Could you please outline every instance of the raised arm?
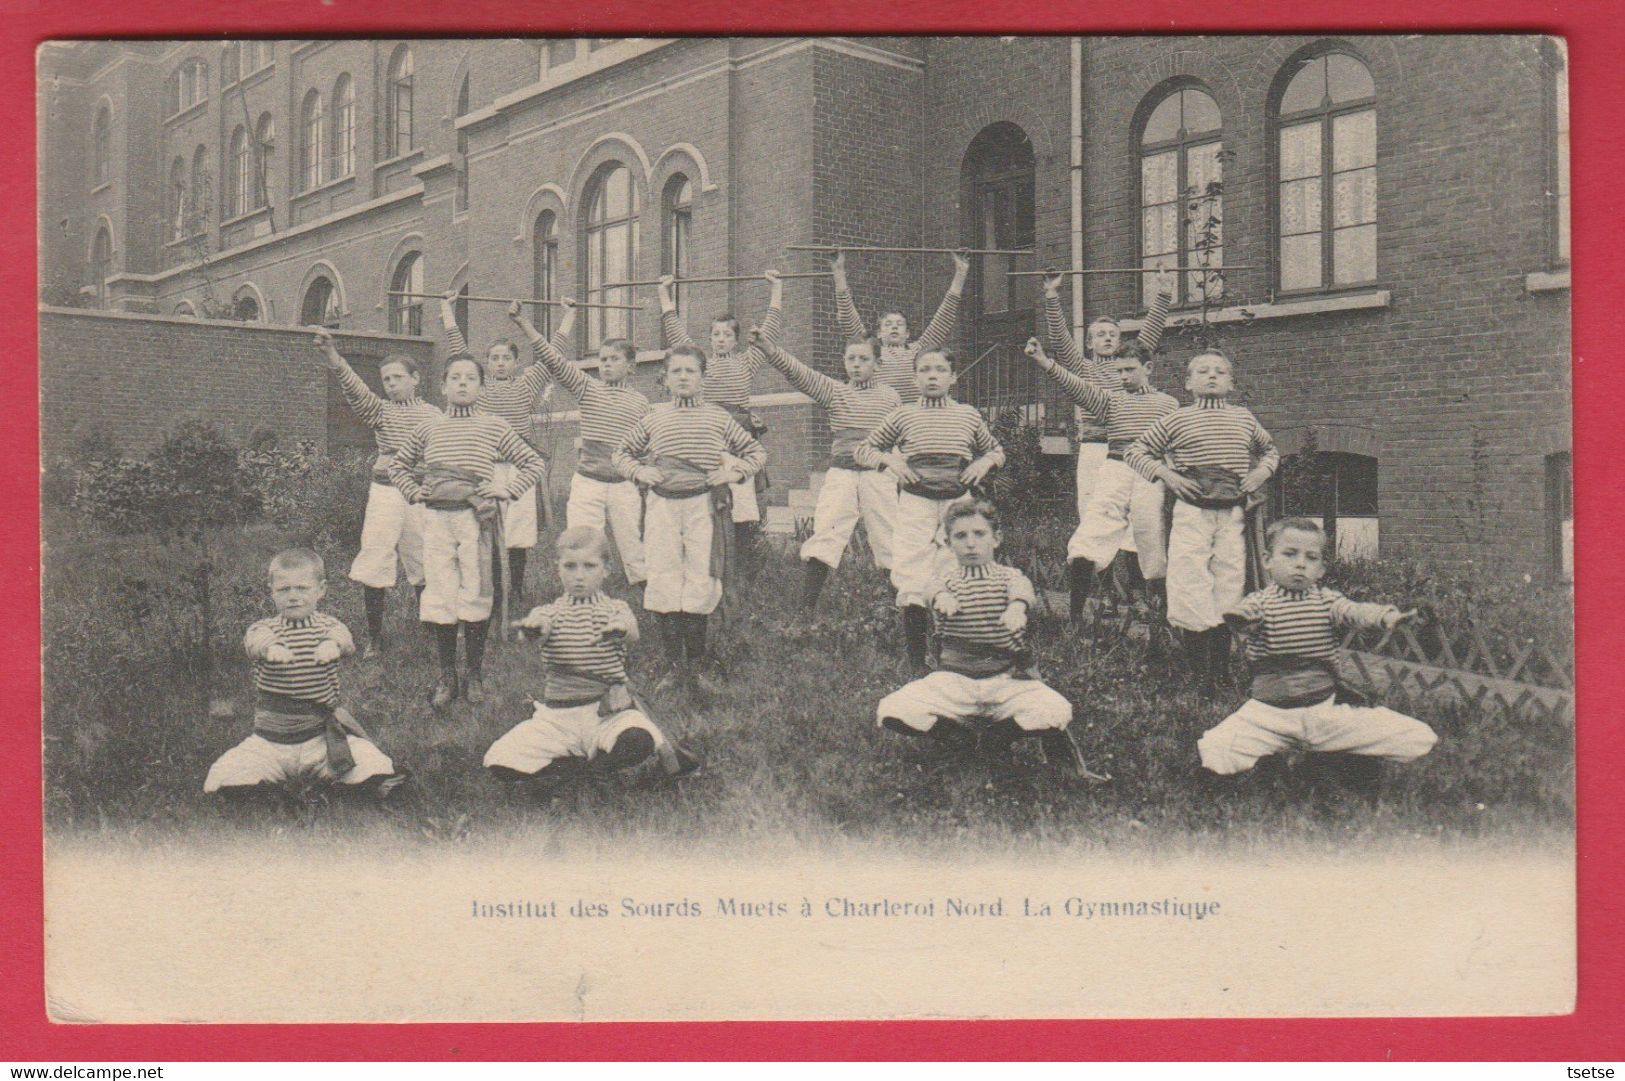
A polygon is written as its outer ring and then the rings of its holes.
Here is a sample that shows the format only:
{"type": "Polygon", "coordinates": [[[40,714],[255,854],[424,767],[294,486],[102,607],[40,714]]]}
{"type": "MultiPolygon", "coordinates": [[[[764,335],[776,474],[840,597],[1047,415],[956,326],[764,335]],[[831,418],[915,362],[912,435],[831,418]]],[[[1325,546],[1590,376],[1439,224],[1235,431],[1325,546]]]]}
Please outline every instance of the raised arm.
{"type": "Polygon", "coordinates": [[[458,294],[453,290],[440,299],[440,314],[443,329],[446,335],[448,346],[448,355],[470,352],[465,338],[456,321],[454,303],[458,294]]]}
{"type": "Polygon", "coordinates": [[[567,300],[565,316],[551,342],[541,335],[518,302],[511,304],[508,311],[509,316],[530,343],[538,366],[578,399],[584,394],[592,377],[567,360],[562,351],[562,342],[567,339],[576,311],[574,304],[567,300]]]}
{"type": "Polygon", "coordinates": [[[1056,359],[1066,370],[1110,389],[1112,374],[1103,362],[1086,356],[1078,347],[1064,316],[1058,292],[1063,275],[1055,274],[1044,279],[1044,294],[1043,305],[1047,335],[1057,354],[1056,359]]]}
{"type": "Polygon", "coordinates": [[[380,397],[371,391],[336,349],[332,335],[326,328],[314,328],[317,347],[324,353],[328,366],[337,377],[341,392],[357,417],[370,428],[377,429],[382,425],[387,403],[380,397]]]}
{"type": "Polygon", "coordinates": [[[1390,628],[1399,622],[1404,616],[1400,609],[1391,605],[1376,603],[1358,602],[1351,600],[1339,592],[1327,590],[1331,598],[1328,614],[1335,626],[1355,626],[1365,628],[1390,628]]]}
{"type": "Polygon", "coordinates": [[[1137,335],[1136,347],[1147,359],[1155,353],[1165,329],[1167,317],[1172,303],[1175,286],[1174,272],[1165,268],[1158,275],[1156,280],[1157,292],[1137,335]]]}
{"type": "Polygon", "coordinates": [[[851,341],[869,336],[853,301],[845,270],[844,253],[838,251],[831,259],[831,269],[834,276],[834,286],[837,318],[840,329],[851,341]]]}
{"type": "Polygon", "coordinates": [[[1109,393],[1096,384],[1064,369],[1045,353],[1038,339],[1034,337],[1029,339],[1025,350],[1028,356],[1059,385],[1073,401],[1103,421],[1107,419],[1110,407],[1111,397],[1109,393]]]}
{"type": "Polygon", "coordinates": [[[759,328],[753,328],[750,332],[752,347],[761,351],[770,365],[783,374],[790,384],[826,408],[833,404],[839,385],[835,380],[805,365],[792,355],[782,349],[759,328]]]}
{"type": "Polygon", "coordinates": [[[949,287],[926,329],[918,338],[918,347],[920,352],[939,350],[944,347],[954,332],[961,298],[970,268],[969,258],[956,251],[952,256],[955,268],[953,277],[949,287]]]}
{"type": "Polygon", "coordinates": [[[681,347],[692,348],[696,346],[678,312],[672,291],[675,281],[674,275],[666,275],[661,278],[658,291],[661,314],[660,320],[664,347],[669,350],[681,347]]]}
{"type": "MultiPolygon", "coordinates": [[[[782,334],[782,280],[776,270],[768,270],[764,276],[770,284],[770,299],[759,325],[762,336],[771,341],[777,341],[782,334]]],[[[755,341],[751,340],[744,352],[743,361],[747,371],[753,376],[765,358],[764,349],[755,341]]]]}

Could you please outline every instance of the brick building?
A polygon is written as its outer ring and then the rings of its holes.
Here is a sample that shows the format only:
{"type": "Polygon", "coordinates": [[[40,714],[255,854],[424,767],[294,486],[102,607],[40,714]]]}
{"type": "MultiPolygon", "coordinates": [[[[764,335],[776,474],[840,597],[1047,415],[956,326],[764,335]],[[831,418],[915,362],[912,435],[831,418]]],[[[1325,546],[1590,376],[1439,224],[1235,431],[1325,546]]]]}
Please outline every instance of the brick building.
{"type": "MultiPolygon", "coordinates": [[[[1281,506],[1336,520],[1341,548],[1560,571],[1567,561],[1570,461],[1566,96],[1560,44],[1531,37],[711,39],[89,43],[46,47],[40,61],[42,299],[45,303],[284,324],[322,322],[355,333],[439,336],[435,307],[390,298],[392,289],[649,301],[642,313],[585,315],[575,343],[584,357],[601,336],[630,332],[652,384],[659,334],[652,290],[605,290],[604,283],[678,270],[698,275],[817,269],[815,255],[783,251],[789,242],[1032,248],[1034,257],[978,259],[958,332],[963,398],[987,408],[1011,406],[1060,435],[1070,413],[1033,373],[1018,348],[1035,325],[1033,278],[1006,278],[1005,269],[1133,267],[1213,256],[1236,268],[1220,283],[1185,277],[1175,322],[1204,324],[1170,337],[1156,380],[1175,393],[1199,340],[1216,340],[1236,358],[1244,395],[1286,449],[1320,451],[1280,494],[1281,506]]],[[[828,431],[820,414],[769,370],[758,377],[778,502],[809,483],[828,431]]],[[[851,279],[866,317],[895,305],[923,327],[950,275],[946,256],[851,256],[851,279]]],[[[786,284],[787,345],[832,371],[840,348],[828,282],[786,284]]],[[[1131,326],[1144,305],[1139,274],[1078,277],[1067,301],[1073,324],[1110,312],[1131,326]]],[[[681,301],[697,338],[720,310],[755,317],[766,287],[691,285],[681,301]]],[[[500,307],[463,304],[459,319],[476,345],[508,332],[500,307]]],[[[569,461],[568,414],[553,451],[569,461]]]]}

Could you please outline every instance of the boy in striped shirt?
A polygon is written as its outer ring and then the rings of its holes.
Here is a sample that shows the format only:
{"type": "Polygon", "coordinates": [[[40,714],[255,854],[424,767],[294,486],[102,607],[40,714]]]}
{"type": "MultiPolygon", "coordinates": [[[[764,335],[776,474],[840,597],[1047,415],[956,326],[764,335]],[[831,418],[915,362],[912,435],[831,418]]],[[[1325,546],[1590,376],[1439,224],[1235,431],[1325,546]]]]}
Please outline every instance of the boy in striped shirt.
{"type": "Polygon", "coordinates": [[[1080,776],[1104,781],[1089,771],[1066,729],[1073,715],[1070,702],[1038,679],[1024,633],[1035,598],[1032,584],[1019,570],[995,562],[995,551],[1001,540],[997,512],[990,503],[966,499],[955,503],[945,516],[945,531],[958,567],[932,585],[932,604],[939,616],[940,658],[939,668],[884,697],[877,707],[877,723],[884,729],[911,736],[925,736],[963,748],[977,743],[994,752],[1004,752],[1017,738],[1039,736],[1047,761],[1080,776]]]}
{"type": "MultiPolygon", "coordinates": [[[[903,401],[912,400],[917,394],[914,378],[915,360],[920,354],[942,350],[953,336],[961,298],[970,268],[968,256],[957,252],[952,254],[954,273],[949,287],[926,329],[917,340],[910,341],[908,320],[900,311],[892,310],[881,314],[875,337],[879,344],[877,380],[893,389],[903,401]]],[[[865,339],[870,336],[854,303],[847,278],[843,252],[838,251],[831,257],[837,316],[840,328],[849,342],[865,339]]]]}
{"type": "Polygon", "coordinates": [[[708,616],[720,603],[728,537],[729,493],[766,463],[764,448],[724,410],[705,401],[702,392],[706,368],[705,354],[693,346],[677,346],[666,357],[665,381],[672,400],[654,405],[633,427],[611,459],[619,473],[647,490],[644,534],[649,574],[643,601],[645,610],[655,613],[665,649],[675,668],[657,690],[667,688],[675,681],[693,678],[703,692],[713,695],[722,689],[712,676],[706,640],[708,616]]]}
{"type": "Polygon", "coordinates": [[[500,780],[519,780],[560,777],[585,764],[604,772],[625,769],[657,756],[669,774],[689,773],[698,768],[698,761],[667,739],[634,699],[627,684],[626,649],[640,637],[638,623],[629,605],[602,592],[608,569],[608,540],[601,530],[589,527],[567,527],[557,539],[558,569],[565,593],[551,603],[536,608],[513,625],[537,636],[547,672],[542,699],[531,716],[496,741],[484,756],[484,765],[500,780]]]}
{"type": "MultiPolygon", "coordinates": [[[[537,363],[580,402],[580,438],[576,472],[572,475],[566,514],[566,528],[587,527],[612,530],[629,585],[640,586],[647,576],[642,535],[642,500],[636,487],[620,475],[613,466],[613,452],[651,405],[646,396],[626,383],[636,362],[633,343],[623,338],[606,339],[599,348],[600,379],[589,375],[566,359],[558,346],[544,339],[516,301],[507,312],[533,347],[537,363]]],[[[577,312],[573,301],[565,299],[565,314],[555,335],[555,341],[567,340],[577,312]]]]}
{"type": "Polygon", "coordinates": [[[1169,624],[1183,631],[1187,652],[1202,689],[1211,694],[1228,666],[1232,642],[1222,614],[1240,600],[1245,588],[1246,559],[1244,507],[1274,473],[1280,458],[1271,437],[1249,410],[1227,401],[1233,390],[1232,364],[1222,353],[1211,351],[1195,355],[1189,362],[1186,386],[1196,400],[1156,420],[1125,452],[1124,461],[1149,481],[1161,480],[1176,498],[1168,547],[1167,602],[1169,624]]]}
{"type": "Polygon", "coordinates": [[[423,508],[409,504],[390,481],[389,466],[399,446],[414,429],[443,415],[438,408],[417,396],[420,377],[416,361],[404,355],[387,355],[380,365],[379,374],[388,399],[377,397],[337,351],[330,330],[315,327],[315,341],[338,380],[342,394],[358,418],[374,432],[377,455],[373,464],[359,550],[349,570],[349,577],[363,586],[368,638],[362,659],[381,651],[385,642],[383,626],[386,592],[397,582],[397,557],[408,581],[421,593],[424,581],[422,560],[423,508]]]}
{"type": "MultiPolygon", "coordinates": [[[[759,438],[767,429],[750,407],[752,381],[764,358],[760,350],[753,347],[740,352],[740,322],[734,315],[725,312],[712,320],[710,328],[711,351],[705,368],[704,393],[708,403],[722,408],[754,438],[759,438]]],[[[761,517],[758,489],[766,490],[766,477],[759,469],[732,486],[731,519],[735,527],[735,541],[741,548],[749,542],[761,517]]],[[[661,278],[658,289],[664,347],[698,349],[682,320],[674,298],[675,277],[668,275],[661,278]]],[[[769,337],[777,338],[781,328],[782,282],[776,271],[769,270],[764,277],[770,284],[770,302],[760,324],[769,337]]]]}
{"type": "Polygon", "coordinates": [[[1268,528],[1267,585],[1224,613],[1226,621],[1246,636],[1246,654],[1252,670],[1251,695],[1241,708],[1199,738],[1198,751],[1203,767],[1225,776],[1250,770],[1260,758],[1295,748],[1317,753],[1347,755],[1345,775],[1360,793],[1374,800],[1382,761],[1408,762],[1427,754],[1438,738],[1427,724],[1389,709],[1339,703],[1337,667],[1338,629],[1352,627],[1390,629],[1417,614],[1387,605],[1355,602],[1318,584],[1325,569],[1325,532],[1311,519],[1292,517],[1275,522],[1268,528]]]}
{"type": "Polygon", "coordinates": [[[894,410],[854,449],[854,461],[868,469],[885,468],[901,484],[892,547],[891,579],[903,617],[907,663],[914,674],[924,671],[928,643],[930,588],[953,570],[954,558],[943,540],[941,526],[950,507],[1006,460],[1002,449],[977,409],[954,401],[948,395],[956,379],[951,353],[931,351],[916,356],[916,400],[894,410]]]}
{"type": "Polygon", "coordinates": [[[1166,570],[1166,548],[1162,518],[1164,493],[1160,484],[1141,478],[1123,463],[1123,452],[1155,419],[1179,407],[1176,399],[1150,387],[1150,367],[1165,324],[1174,289],[1173,272],[1164,269],[1157,277],[1157,293],[1133,348],[1120,353],[1120,327],[1110,318],[1097,319],[1090,327],[1091,354],[1080,354],[1063,317],[1059,296],[1062,274],[1051,275],[1044,280],[1044,311],[1048,336],[1057,349],[1058,366],[1034,338],[1026,349],[1078,405],[1079,442],[1076,481],[1079,523],[1068,543],[1070,611],[1074,623],[1080,620],[1098,571],[1108,568],[1119,550],[1135,551],[1148,602],[1161,600],[1166,570]]]}
{"type": "MultiPolygon", "coordinates": [[[[478,412],[500,417],[523,439],[535,449],[533,416],[547,400],[551,391],[548,370],[535,363],[518,372],[518,349],[509,339],[498,339],[490,344],[484,364],[485,379],[474,407],[478,412]]],[[[507,565],[499,569],[508,573],[508,589],[522,598],[528,552],[538,544],[537,491],[504,502],[501,509],[507,565]]],[[[453,291],[441,299],[441,319],[452,355],[470,353],[455,317],[454,302],[458,294],[453,291]]],[[[499,461],[494,468],[494,481],[499,485],[512,487],[516,475],[511,464],[499,461]]],[[[554,338],[562,344],[568,333],[563,322],[554,338]]]]}
{"type": "Polygon", "coordinates": [[[443,376],[443,393],[447,403],[445,416],[414,431],[397,451],[391,466],[391,479],[409,502],[425,504],[424,549],[425,588],[420,603],[420,620],[434,626],[441,674],[431,700],[436,709],[446,708],[461,689],[471,704],[484,701],[482,673],[485,645],[493,603],[492,556],[500,501],[522,496],[545,475],[545,461],[502,418],[478,412],[475,407],[485,372],[474,358],[463,353],[449,358],[443,376]],[[467,679],[459,683],[456,665],[458,626],[463,626],[467,657],[467,679]],[[494,479],[495,465],[504,461],[517,467],[514,480],[504,485],[494,479]]]}
{"type": "Polygon", "coordinates": [[[368,784],[382,797],[405,779],[348,712],[339,706],[338,661],[356,652],[353,640],[343,622],[317,610],[326,590],[324,564],[319,554],[308,549],[289,549],[278,553],[269,563],[268,580],[276,615],[254,623],[245,635],[244,648],[252,662],[256,692],[253,733],[214,762],[203,785],[205,793],[239,794],[264,785],[311,777],[350,786],[368,784]]]}
{"type": "Polygon", "coordinates": [[[791,384],[828,410],[833,437],[830,459],[814,512],[814,533],[799,549],[805,568],[802,602],[805,611],[813,613],[828,575],[838,566],[861,515],[878,568],[885,572],[891,565],[891,543],[897,504],[896,481],[876,468],[859,465],[854,455],[858,444],[902,404],[895,390],[875,380],[877,344],[874,338],[848,343],[842,360],[849,380],[845,384],[809,368],[753,327],[752,345],[762,350],[769,361],[791,384]]]}

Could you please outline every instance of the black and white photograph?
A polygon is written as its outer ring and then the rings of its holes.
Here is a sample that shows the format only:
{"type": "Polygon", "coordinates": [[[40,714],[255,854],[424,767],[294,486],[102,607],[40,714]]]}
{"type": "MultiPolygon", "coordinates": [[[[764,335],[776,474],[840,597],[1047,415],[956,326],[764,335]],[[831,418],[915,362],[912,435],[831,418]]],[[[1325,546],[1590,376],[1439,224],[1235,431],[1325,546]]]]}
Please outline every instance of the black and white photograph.
{"type": "Polygon", "coordinates": [[[1568,79],[1564,41],[1543,35],[1295,35],[51,40],[37,54],[46,983],[52,1020],[79,1023],[1557,1015],[1575,1008],[1575,756],[1568,79]]]}

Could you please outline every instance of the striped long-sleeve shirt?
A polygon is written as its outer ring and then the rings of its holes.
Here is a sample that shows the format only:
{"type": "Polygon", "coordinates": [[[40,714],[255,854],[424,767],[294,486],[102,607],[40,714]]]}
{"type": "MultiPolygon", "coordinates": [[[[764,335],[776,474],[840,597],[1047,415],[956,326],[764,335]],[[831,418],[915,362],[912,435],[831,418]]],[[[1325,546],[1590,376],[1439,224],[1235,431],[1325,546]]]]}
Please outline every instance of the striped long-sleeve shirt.
{"type": "MultiPolygon", "coordinates": [[[[501,417],[528,442],[537,401],[543,396],[549,384],[549,371],[545,366],[534,364],[525,368],[517,376],[499,380],[488,371],[475,405],[476,411],[501,417]]],[[[451,354],[467,352],[466,342],[459,328],[454,324],[446,328],[451,354]]],[[[554,348],[563,348],[563,335],[555,335],[554,348]]]]}
{"type": "MultiPolygon", "coordinates": [[[[900,346],[881,343],[877,378],[897,392],[901,400],[909,401],[918,395],[914,371],[915,358],[918,354],[942,349],[953,335],[959,311],[960,294],[948,291],[924,332],[915,340],[900,346]]],[[[835,294],[838,324],[850,341],[868,337],[868,332],[848,290],[837,288],[835,294]]]]}
{"type": "MultiPolygon", "coordinates": [[[[708,356],[704,381],[704,396],[712,403],[733,410],[749,409],[753,378],[765,358],[759,347],[751,346],[742,351],[708,356]]],[[[698,348],[677,311],[664,311],[660,319],[666,348],[688,347],[698,348]]],[[[775,340],[780,334],[782,318],[779,308],[768,307],[760,325],[765,337],[775,340]]]]}
{"type": "MultiPolygon", "coordinates": [[[[1117,389],[1121,384],[1110,358],[1096,357],[1079,349],[1064,318],[1059,298],[1046,295],[1044,299],[1044,315],[1051,351],[1066,370],[1079,377],[1097,383],[1105,389],[1117,389]]],[[[1133,345],[1147,361],[1155,351],[1163,334],[1172,300],[1170,293],[1158,293],[1149,309],[1133,345]]],[[[1104,438],[1109,440],[1109,433],[1098,417],[1085,408],[1080,408],[1076,415],[1080,442],[1098,442],[1104,438]]]]}
{"type": "Polygon", "coordinates": [[[465,469],[487,481],[491,478],[494,464],[500,460],[518,467],[509,497],[521,495],[540,480],[545,472],[546,461],[500,417],[476,412],[474,406],[449,406],[445,416],[415,431],[397,452],[390,466],[391,480],[409,501],[415,497],[422,485],[412,472],[421,463],[425,468],[439,465],[465,469]]]}
{"type": "MultiPolygon", "coordinates": [[[[347,363],[335,369],[341,392],[359,420],[373,430],[378,454],[383,459],[393,455],[411,433],[421,426],[442,416],[440,409],[418,397],[399,402],[387,400],[374,393],[347,363]]],[[[379,464],[387,471],[387,461],[379,464]]]]}
{"type": "Polygon", "coordinates": [[[961,566],[935,589],[932,598],[945,592],[951,594],[958,603],[953,615],[939,615],[937,625],[942,638],[942,661],[945,668],[971,676],[991,676],[1008,669],[1025,645],[1023,633],[1010,631],[1000,623],[1000,618],[1012,602],[1022,601],[1031,609],[1037,600],[1030,579],[1018,570],[995,562],[973,566],[961,566]]]}
{"type": "Polygon", "coordinates": [[[316,612],[302,619],[291,619],[278,615],[260,620],[251,625],[245,635],[244,648],[252,660],[256,691],[332,707],[339,699],[338,661],[319,663],[313,658],[316,648],[324,640],[333,639],[346,654],[355,650],[350,631],[340,620],[326,613],[316,612]],[[279,644],[286,647],[293,655],[293,662],[275,663],[264,659],[268,647],[279,644]]]}
{"type": "Polygon", "coordinates": [[[656,404],[635,424],[613,456],[614,468],[630,480],[640,464],[652,464],[662,458],[679,459],[703,473],[720,468],[724,451],[744,463],[747,475],[754,475],[766,463],[766,452],[759,442],[741,427],[725,410],[694,397],[656,404]]]}
{"type": "Polygon", "coordinates": [[[840,382],[811,368],[770,342],[766,350],[767,361],[781,372],[791,384],[828,410],[833,435],[831,455],[833,464],[840,468],[851,468],[857,464],[853,456],[857,445],[888,416],[902,405],[896,391],[873,378],[861,381],[840,382]]]}
{"type": "Polygon", "coordinates": [[[1258,463],[1272,475],[1279,463],[1279,455],[1271,437],[1249,409],[1218,398],[1199,397],[1193,405],[1181,407],[1155,421],[1124,453],[1124,462],[1152,481],[1158,479],[1157,467],[1168,457],[1175,471],[1190,476],[1203,469],[1224,468],[1241,479],[1258,463]]]}
{"type": "Polygon", "coordinates": [[[578,399],[580,406],[580,435],[583,441],[608,445],[611,451],[619,446],[640,418],[650,410],[650,404],[646,396],[621,380],[612,382],[591,376],[566,359],[558,346],[538,336],[531,343],[538,362],[557,382],[578,399]]]}
{"type": "Polygon", "coordinates": [[[1339,648],[1336,627],[1380,627],[1386,617],[1399,611],[1390,605],[1354,602],[1335,590],[1318,586],[1303,590],[1288,590],[1274,583],[1247,596],[1228,614],[1238,615],[1252,624],[1246,641],[1246,655],[1253,669],[1252,698],[1283,708],[1295,708],[1322,702],[1337,688],[1334,661],[1339,648]]]}
{"type": "Polygon", "coordinates": [[[1110,455],[1121,458],[1129,446],[1157,420],[1179,408],[1178,400],[1169,395],[1148,386],[1134,391],[1119,389],[1108,390],[1057,365],[1048,371],[1049,376],[1061,386],[1072,400],[1093,417],[1105,422],[1110,455]]]}
{"type": "Polygon", "coordinates": [[[937,399],[922,398],[898,407],[883,420],[856,449],[855,456],[859,464],[873,469],[883,465],[882,453],[894,447],[910,458],[923,455],[955,456],[967,463],[985,454],[997,454],[997,463],[1003,465],[1003,451],[981,414],[974,407],[956,402],[945,396],[937,399]]]}
{"type": "Polygon", "coordinates": [[[583,699],[603,690],[593,684],[609,685],[626,681],[626,644],[623,638],[604,639],[604,630],[611,619],[618,615],[630,615],[630,609],[625,602],[610,597],[599,590],[584,599],[564,595],[541,607],[550,629],[539,650],[547,669],[544,699],[551,703],[583,699]]]}

